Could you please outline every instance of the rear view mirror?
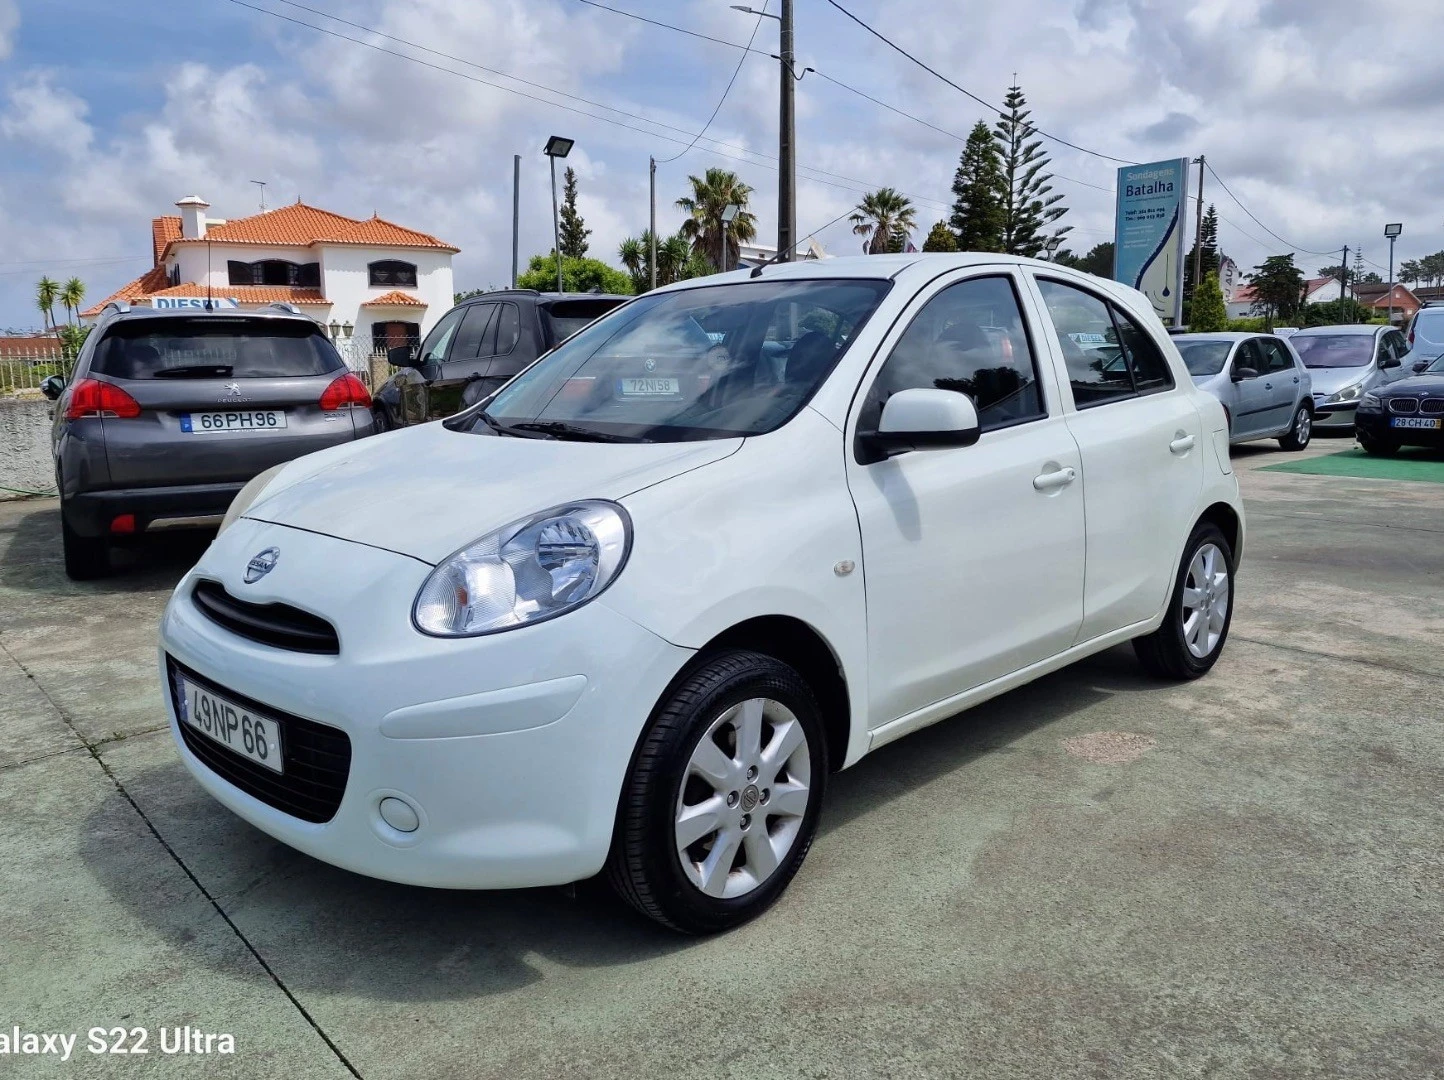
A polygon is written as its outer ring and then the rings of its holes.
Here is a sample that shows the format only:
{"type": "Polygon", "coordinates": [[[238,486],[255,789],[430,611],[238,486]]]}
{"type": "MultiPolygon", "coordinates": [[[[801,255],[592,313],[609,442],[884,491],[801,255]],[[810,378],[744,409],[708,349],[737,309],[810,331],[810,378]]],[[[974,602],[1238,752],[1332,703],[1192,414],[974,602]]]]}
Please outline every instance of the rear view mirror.
{"type": "Polygon", "coordinates": [[[975,405],[970,397],[960,392],[929,388],[915,388],[898,391],[890,396],[884,406],[876,432],[859,432],[859,442],[870,451],[874,461],[912,450],[970,446],[979,440],[980,428],[975,405]]]}
{"type": "Polygon", "coordinates": [[[414,353],[414,347],[409,345],[393,346],[387,350],[387,360],[390,365],[396,367],[419,367],[418,363],[414,353]]]}
{"type": "Polygon", "coordinates": [[[57,400],[63,391],[66,384],[64,377],[59,375],[53,375],[44,379],[40,385],[41,392],[49,400],[57,400]]]}
{"type": "Polygon", "coordinates": [[[1234,382],[1257,378],[1260,374],[1255,368],[1235,366],[1232,373],[1232,378],[1234,382]]]}

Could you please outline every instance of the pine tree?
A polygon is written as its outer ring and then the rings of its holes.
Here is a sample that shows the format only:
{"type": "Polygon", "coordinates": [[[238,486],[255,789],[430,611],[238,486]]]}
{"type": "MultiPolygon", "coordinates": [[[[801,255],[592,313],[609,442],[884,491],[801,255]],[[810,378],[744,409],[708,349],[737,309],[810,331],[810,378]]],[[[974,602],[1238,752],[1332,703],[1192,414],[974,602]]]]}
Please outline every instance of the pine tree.
{"type": "Polygon", "coordinates": [[[1062,199],[1062,194],[1051,194],[1051,174],[1046,172],[1050,159],[1041,149],[1041,139],[1035,138],[1037,132],[1028,119],[1030,115],[1023,92],[1017,84],[1010,87],[994,130],[1003,177],[1002,198],[1004,216],[1002,234],[1002,250],[1011,254],[1036,257],[1049,248],[1058,246],[1071,225],[1052,230],[1051,225],[1066,213],[1066,208],[1057,205],[1062,199]]]}
{"type": "Polygon", "coordinates": [[[587,238],[591,233],[577,209],[577,179],[573,168],[567,166],[564,176],[564,189],[563,200],[560,210],[560,241],[562,253],[566,258],[584,258],[588,250],[587,238]]]}
{"type": "Polygon", "coordinates": [[[959,250],[956,238],[946,222],[940,220],[933,226],[924,242],[922,252],[955,252],[959,250]]]}
{"type": "Polygon", "coordinates": [[[961,155],[952,186],[955,201],[950,223],[960,251],[1003,252],[1003,233],[1005,218],[1003,203],[1005,180],[995,140],[986,124],[979,120],[972,130],[961,155]]]}
{"type": "Polygon", "coordinates": [[[1209,204],[1203,217],[1200,230],[1193,246],[1189,251],[1184,264],[1184,310],[1187,311],[1194,287],[1193,270],[1195,253],[1201,246],[1200,271],[1204,277],[1211,272],[1217,274],[1220,268],[1220,255],[1218,245],[1218,218],[1214,204],[1209,204]]]}

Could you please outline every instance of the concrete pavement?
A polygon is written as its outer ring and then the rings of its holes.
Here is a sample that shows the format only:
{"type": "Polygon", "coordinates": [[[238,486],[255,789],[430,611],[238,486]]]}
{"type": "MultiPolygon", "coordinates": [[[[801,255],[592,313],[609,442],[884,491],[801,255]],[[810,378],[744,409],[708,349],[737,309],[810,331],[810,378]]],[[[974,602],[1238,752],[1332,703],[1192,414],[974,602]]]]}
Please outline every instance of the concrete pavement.
{"type": "Polygon", "coordinates": [[[122,576],[83,587],[63,579],[55,502],[0,503],[0,951],[0,1029],[81,1032],[76,1060],[0,1058],[0,1072],[18,1076],[457,1077],[1136,1077],[1418,1077],[1444,1073],[1444,719],[1444,486],[1254,472],[1282,456],[1266,445],[1236,449],[1251,525],[1231,643],[1214,674],[1184,687],[1144,679],[1126,649],[1109,652],[886,748],[834,779],[819,841],[782,903],[758,922],[710,941],[679,939],[635,918],[592,887],[499,894],[436,892],[369,881],[295,854],[227,814],[192,782],[170,748],[154,672],[154,624],[169,587],[199,550],[184,538],[150,549],[122,576]],[[187,1025],[235,1034],[234,1056],[95,1056],[83,1051],[88,1027],[187,1025]]]}

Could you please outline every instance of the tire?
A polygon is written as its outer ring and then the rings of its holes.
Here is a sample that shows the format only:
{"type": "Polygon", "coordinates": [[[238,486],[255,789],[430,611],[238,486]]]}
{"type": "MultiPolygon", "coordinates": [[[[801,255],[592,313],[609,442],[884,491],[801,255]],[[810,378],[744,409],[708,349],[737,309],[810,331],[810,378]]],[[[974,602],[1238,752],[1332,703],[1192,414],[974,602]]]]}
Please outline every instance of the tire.
{"type": "Polygon", "coordinates": [[[1358,436],[1358,441],[1361,447],[1370,455],[1385,457],[1391,457],[1398,453],[1401,444],[1368,436],[1360,432],[1358,436]]]}
{"type": "Polygon", "coordinates": [[[1286,451],[1300,451],[1306,448],[1310,443],[1312,434],[1312,414],[1307,405],[1300,405],[1294,417],[1293,422],[1287,434],[1278,440],[1280,447],[1286,451]]]}
{"type": "Polygon", "coordinates": [[[391,419],[388,410],[382,405],[378,404],[373,410],[375,433],[378,434],[388,432],[396,429],[396,425],[391,419]]]}
{"type": "Polygon", "coordinates": [[[62,502],[62,541],[65,572],[70,579],[78,581],[92,580],[106,575],[110,569],[109,544],[104,538],[83,537],[74,532],[66,520],[62,502]]]}
{"type": "Polygon", "coordinates": [[[827,776],[827,750],[818,704],[806,682],[788,665],[760,653],[737,650],[716,654],[687,675],[658,705],[636,752],[623,790],[606,875],[614,890],[637,911],[681,933],[704,934],[727,930],[760,914],[782,893],[804,860],[815,834],[827,776]],[[679,846],[679,823],[685,813],[702,832],[684,849],[679,846]],[[749,727],[756,731],[758,752],[749,754],[742,730],[749,727]],[[699,762],[714,770],[709,781],[696,769],[699,762]]]}
{"type": "Polygon", "coordinates": [[[1221,530],[1211,522],[1200,522],[1195,528],[1186,546],[1163,622],[1155,632],[1133,640],[1135,652],[1143,667],[1155,676],[1177,680],[1195,679],[1207,673],[1215,663],[1226,642],[1233,612],[1234,558],[1230,543],[1221,530]],[[1206,594],[1196,597],[1204,605],[1201,614],[1207,621],[1191,645],[1187,633],[1190,608],[1185,607],[1185,592],[1197,595],[1197,588],[1188,584],[1199,572],[1194,559],[1206,555],[1210,546],[1214,551],[1213,600],[1206,594]],[[1211,616],[1217,612],[1217,593],[1220,589],[1225,593],[1221,623],[1211,616]],[[1225,576],[1221,582],[1217,579],[1219,558],[1225,576]]]}

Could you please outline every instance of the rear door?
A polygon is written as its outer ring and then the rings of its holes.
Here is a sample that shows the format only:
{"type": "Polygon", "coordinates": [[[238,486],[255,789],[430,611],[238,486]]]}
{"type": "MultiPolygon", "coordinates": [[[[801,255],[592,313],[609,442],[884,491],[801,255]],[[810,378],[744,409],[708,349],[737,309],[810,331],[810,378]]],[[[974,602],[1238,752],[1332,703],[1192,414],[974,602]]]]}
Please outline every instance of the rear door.
{"type": "Polygon", "coordinates": [[[322,393],[347,370],[333,346],[310,320],[207,315],[123,320],[107,329],[93,356],[89,374],[119,386],[141,406],[140,416],[103,419],[106,454],[113,488],[241,482],[276,464],[355,438],[350,408],[322,410],[322,393]]]}
{"type": "Polygon", "coordinates": [[[1291,426],[1294,408],[1300,389],[1300,377],[1290,353],[1278,338],[1262,337],[1255,340],[1266,366],[1260,371],[1269,408],[1266,417],[1265,429],[1274,432],[1286,430],[1291,426]]]}
{"type": "Polygon", "coordinates": [[[1235,406],[1231,414],[1231,434],[1235,439],[1256,436],[1270,430],[1269,416],[1273,408],[1270,398],[1272,387],[1268,385],[1268,358],[1261,347],[1260,339],[1252,338],[1240,343],[1233,362],[1233,372],[1248,371],[1256,373],[1239,379],[1235,383],[1235,406]]]}

